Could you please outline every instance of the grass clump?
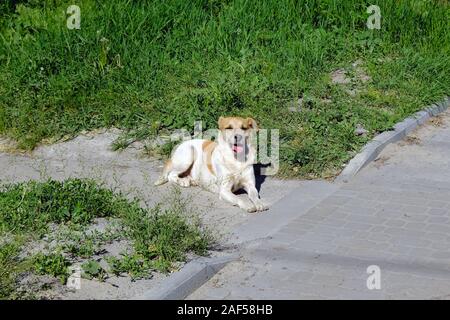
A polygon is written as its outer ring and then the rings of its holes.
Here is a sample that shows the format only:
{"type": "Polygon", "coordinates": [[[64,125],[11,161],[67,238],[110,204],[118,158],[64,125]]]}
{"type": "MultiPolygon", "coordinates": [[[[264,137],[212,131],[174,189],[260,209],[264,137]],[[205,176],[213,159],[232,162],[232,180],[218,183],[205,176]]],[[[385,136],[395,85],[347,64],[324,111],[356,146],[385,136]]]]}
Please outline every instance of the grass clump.
{"type": "Polygon", "coordinates": [[[33,259],[33,267],[35,272],[40,275],[50,275],[59,279],[62,284],[65,284],[70,274],[68,268],[71,265],[68,259],[60,253],[44,254],[40,253],[35,255],[33,259]]]}
{"type": "Polygon", "coordinates": [[[81,268],[83,272],[82,276],[88,279],[97,279],[101,281],[103,281],[107,278],[107,274],[105,270],[103,268],[98,261],[93,260],[89,260],[87,261],[81,265],[81,268]]]}
{"type": "Polygon", "coordinates": [[[187,203],[179,203],[164,209],[159,206],[157,206],[149,210],[134,210],[124,215],[122,221],[124,229],[123,231],[124,237],[131,240],[133,249],[131,253],[122,253],[121,257],[111,257],[107,260],[111,269],[111,272],[117,275],[124,273],[128,274],[134,279],[147,278],[151,275],[151,271],[155,270],[166,273],[175,270],[173,261],[185,261],[187,253],[193,253],[199,255],[205,255],[213,240],[211,236],[203,231],[198,220],[192,221],[186,224],[186,218],[183,214],[186,210],[187,203]]]}
{"type": "Polygon", "coordinates": [[[126,274],[130,275],[133,280],[147,278],[151,277],[151,271],[155,269],[154,264],[146,257],[136,253],[132,254],[128,254],[124,253],[119,257],[112,256],[105,258],[108,263],[111,273],[117,276],[122,276],[120,275],[126,274]]]}
{"type": "Polygon", "coordinates": [[[0,300],[8,298],[12,299],[21,297],[21,293],[16,291],[16,287],[18,279],[21,273],[26,271],[29,267],[29,263],[20,258],[21,246],[21,241],[17,240],[8,242],[0,243],[0,300]]]}
{"type": "Polygon", "coordinates": [[[58,230],[55,234],[47,235],[46,240],[50,242],[54,241],[58,243],[58,249],[68,254],[72,258],[77,258],[86,259],[96,255],[101,255],[104,251],[103,246],[124,238],[121,232],[121,228],[117,220],[110,220],[105,230],[100,231],[96,230],[87,230],[87,226],[76,224],[67,225],[63,226],[59,226],[58,230]]]}
{"type": "Polygon", "coordinates": [[[81,267],[85,278],[103,281],[111,275],[129,274],[134,279],[151,277],[153,271],[167,272],[173,270],[176,264],[185,261],[187,253],[205,255],[213,240],[208,232],[202,228],[198,221],[192,218],[192,208],[187,207],[179,194],[175,194],[174,205],[163,207],[159,205],[151,208],[142,208],[137,199],[129,200],[122,195],[105,188],[91,180],[77,179],[69,179],[64,181],[49,180],[44,182],[31,181],[6,185],[0,189],[0,298],[20,298],[17,288],[20,277],[25,272],[55,277],[64,285],[70,275],[69,267],[76,262],[82,262],[81,267]],[[126,242],[130,250],[120,257],[103,257],[106,252],[104,246],[118,240],[126,242]],[[97,218],[110,219],[103,230],[90,229],[97,218]],[[46,244],[36,255],[32,252],[35,244],[46,244]],[[109,272],[102,267],[100,262],[104,258],[109,264],[109,272]]]}
{"type": "Polygon", "coordinates": [[[17,233],[32,231],[41,234],[46,231],[50,223],[63,223],[86,224],[91,222],[93,218],[118,215],[117,198],[112,191],[98,186],[94,181],[78,179],[70,179],[62,182],[52,180],[41,182],[30,181],[22,183],[6,185],[0,189],[0,232],[8,231],[17,233]]]}
{"type": "Polygon", "coordinates": [[[199,255],[204,255],[208,248],[212,238],[205,236],[198,222],[194,224],[187,224],[182,214],[182,212],[172,207],[164,210],[157,206],[149,211],[145,212],[134,211],[126,215],[123,220],[125,228],[125,235],[133,241],[134,252],[144,259],[151,262],[149,266],[154,269],[165,272],[169,271],[172,265],[172,261],[184,261],[187,252],[192,252],[199,255]]]}

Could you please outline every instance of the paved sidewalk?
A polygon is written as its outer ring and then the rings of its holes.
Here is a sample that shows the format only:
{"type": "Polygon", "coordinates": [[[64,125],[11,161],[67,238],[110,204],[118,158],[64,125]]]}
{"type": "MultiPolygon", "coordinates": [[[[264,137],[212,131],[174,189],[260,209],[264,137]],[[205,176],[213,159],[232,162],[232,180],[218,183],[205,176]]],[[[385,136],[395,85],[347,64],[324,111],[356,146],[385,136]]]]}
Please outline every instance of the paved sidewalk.
{"type": "MultiPolygon", "coordinates": [[[[409,135],[405,140],[386,148],[376,161],[366,168],[351,182],[343,185],[318,203],[305,210],[296,209],[295,203],[303,198],[302,190],[297,190],[282,200],[286,210],[278,215],[271,223],[275,224],[283,217],[290,217],[271,237],[264,233],[241,245],[241,258],[227,266],[188,298],[195,299],[450,299],[450,111],[409,135]],[[366,269],[372,265],[379,266],[381,289],[368,290],[366,282],[369,276],[366,269]]],[[[254,231],[249,223],[246,240],[250,240],[254,231]]]]}

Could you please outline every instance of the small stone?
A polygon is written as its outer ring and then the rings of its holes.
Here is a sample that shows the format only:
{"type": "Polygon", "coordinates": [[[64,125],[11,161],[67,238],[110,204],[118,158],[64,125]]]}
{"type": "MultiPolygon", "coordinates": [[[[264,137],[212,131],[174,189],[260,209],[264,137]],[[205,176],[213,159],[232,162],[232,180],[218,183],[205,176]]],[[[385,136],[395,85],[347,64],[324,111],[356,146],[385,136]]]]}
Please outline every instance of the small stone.
{"type": "Polygon", "coordinates": [[[355,134],[359,136],[363,136],[367,134],[368,132],[369,131],[365,129],[361,124],[357,124],[355,131],[355,134]]]}

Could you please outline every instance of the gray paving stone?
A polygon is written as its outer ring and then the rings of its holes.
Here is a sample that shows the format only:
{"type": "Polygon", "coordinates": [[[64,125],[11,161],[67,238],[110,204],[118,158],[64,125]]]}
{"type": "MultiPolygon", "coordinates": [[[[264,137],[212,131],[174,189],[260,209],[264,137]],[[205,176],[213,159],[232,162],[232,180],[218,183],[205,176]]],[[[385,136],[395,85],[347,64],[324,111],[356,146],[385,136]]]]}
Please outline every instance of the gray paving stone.
{"type": "Polygon", "coordinates": [[[403,215],[403,219],[404,217],[406,221],[410,221],[419,223],[423,224],[423,223],[429,216],[425,214],[412,214],[406,213],[403,215]]]}
{"type": "Polygon", "coordinates": [[[367,223],[349,222],[345,225],[345,228],[351,231],[358,230],[366,231],[370,229],[373,226],[367,223]]]}
{"type": "Polygon", "coordinates": [[[418,214],[422,214],[426,213],[429,208],[424,206],[410,205],[405,205],[402,207],[402,211],[407,213],[409,214],[413,214],[417,213],[418,214]]]}
{"type": "Polygon", "coordinates": [[[373,226],[369,231],[373,234],[382,234],[384,237],[385,233],[384,235],[384,230],[386,230],[386,227],[385,226],[381,226],[377,225],[378,226],[373,226]]]}
{"type": "Polygon", "coordinates": [[[339,206],[344,204],[352,200],[353,198],[354,197],[336,195],[332,195],[322,202],[324,204],[334,206],[339,206]]]}
{"type": "Polygon", "coordinates": [[[446,223],[449,221],[449,218],[445,217],[440,217],[442,216],[437,217],[433,216],[434,217],[430,217],[426,220],[428,224],[429,223],[437,223],[441,224],[446,223]]]}
{"type": "Polygon", "coordinates": [[[450,233],[450,225],[442,224],[430,223],[424,228],[427,230],[433,232],[439,232],[443,233],[448,234],[450,233]]]}
{"type": "Polygon", "coordinates": [[[446,208],[448,204],[448,202],[443,201],[431,200],[433,201],[428,201],[426,205],[429,207],[434,208],[446,208]]]}
{"type": "Polygon", "coordinates": [[[428,239],[432,240],[436,243],[438,243],[442,241],[445,244],[450,242],[450,240],[447,236],[447,234],[443,233],[427,232],[423,237],[424,239],[428,239]],[[442,240],[447,240],[445,241],[442,240]]]}
{"type": "MultiPolygon", "coordinates": [[[[377,216],[363,216],[355,215],[351,217],[351,221],[354,222],[359,222],[372,225],[371,227],[379,225],[383,225],[386,221],[389,221],[385,218],[384,218],[377,216]]],[[[349,220],[347,217],[347,221],[349,220]]]]}
{"type": "Polygon", "coordinates": [[[395,227],[401,227],[405,225],[407,223],[403,220],[397,219],[388,219],[385,224],[386,226],[395,227]]]}
{"type": "Polygon", "coordinates": [[[441,208],[430,208],[428,211],[429,214],[432,215],[445,216],[449,216],[449,210],[441,208]]]}
{"type": "Polygon", "coordinates": [[[405,230],[406,229],[410,229],[421,230],[425,229],[426,225],[426,223],[422,222],[409,222],[404,225],[405,230]]]}

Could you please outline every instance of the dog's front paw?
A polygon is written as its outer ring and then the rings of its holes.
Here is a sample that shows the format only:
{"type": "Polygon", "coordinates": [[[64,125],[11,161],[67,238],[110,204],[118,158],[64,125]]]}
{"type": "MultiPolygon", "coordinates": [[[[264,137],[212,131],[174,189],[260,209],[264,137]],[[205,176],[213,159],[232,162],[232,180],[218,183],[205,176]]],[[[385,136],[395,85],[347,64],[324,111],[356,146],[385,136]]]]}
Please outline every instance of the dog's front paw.
{"type": "Polygon", "coordinates": [[[241,200],[238,204],[239,207],[244,210],[250,213],[256,212],[257,210],[257,208],[252,204],[242,201],[241,200]]]}
{"type": "Polygon", "coordinates": [[[259,211],[265,211],[269,209],[268,205],[267,205],[262,202],[259,202],[255,204],[256,210],[259,211]]]}

